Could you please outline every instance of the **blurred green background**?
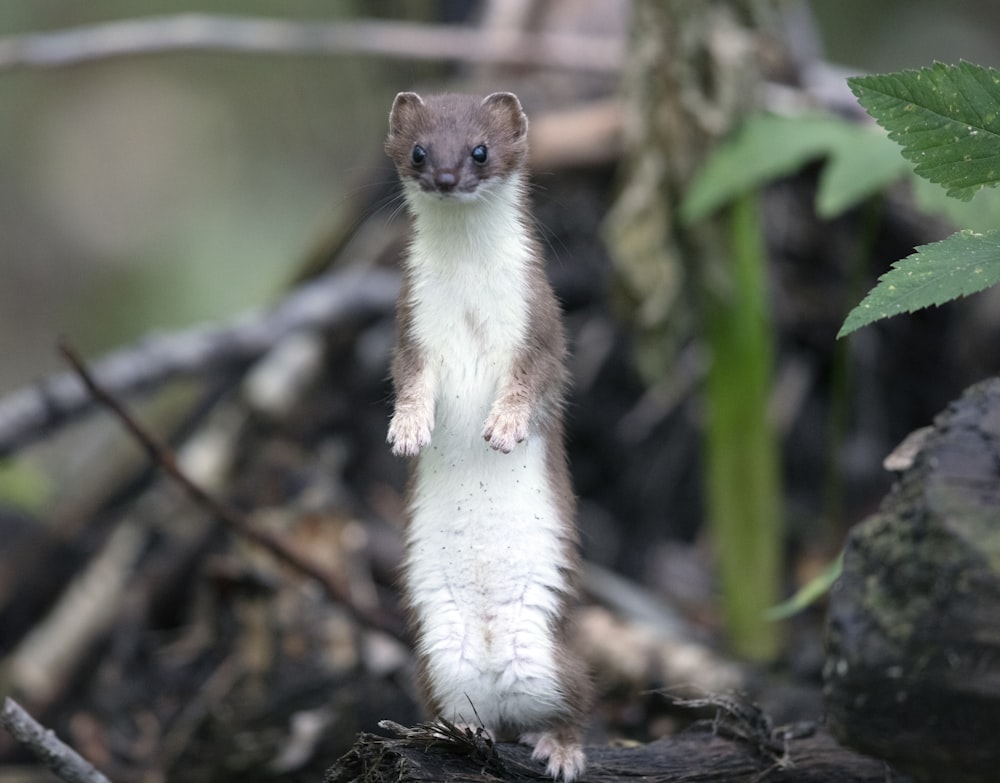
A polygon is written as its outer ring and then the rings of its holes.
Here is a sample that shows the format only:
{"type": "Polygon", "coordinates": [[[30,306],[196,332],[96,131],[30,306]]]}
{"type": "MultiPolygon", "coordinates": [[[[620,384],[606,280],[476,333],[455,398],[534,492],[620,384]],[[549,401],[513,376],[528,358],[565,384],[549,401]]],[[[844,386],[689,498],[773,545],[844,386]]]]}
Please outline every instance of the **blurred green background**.
{"type": "MultiPolygon", "coordinates": [[[[397,84],[429,70],[352,57],[291,57],[181,52],[115,59],[64,68],[0,71],[0,394],[58,366],[53,342],[62,333],[91,355],[151,332],[221,317],[264,302],[283,287],[341,208],[379,169],[384,120],[397,84]]],[[[123,18],[187,11],[252,14],[327,21],[373,13],[377,4],[323,1],[222,3],[124,2],[81,3],[26,0],[0,3],[0,36],[70,27],[123,18]]],[[[417,14],[430,3],[405,3],[398,10],[417,14]]]]}
{"type": "MultiPolygon", "coordinates": [[[[434,80],[433,66],[355,57],[292,57],[180,52],[109,60],[57,69],[0,70],[0,395],[60,366],[53,345],[60,334],[93,355],[151,332],[221,317],[266,302],[294,276],[299,264],[358,189],[379,176],[386,108],[396,90],[434,80]]],[[[961,59],[1000,66],[1000,4],[971,0],[960,2],[869,2],[865,0],[817,0],[812,5],[828,59],[862,70],[884,70],[961,59]]],[[[464,3],[297,0],[293,2],[126,2],[122,0],[5,0],[0,6],[0,37],[138,16],[195,11],[330,20],[375,15],[433,21],[464,3]]]]}

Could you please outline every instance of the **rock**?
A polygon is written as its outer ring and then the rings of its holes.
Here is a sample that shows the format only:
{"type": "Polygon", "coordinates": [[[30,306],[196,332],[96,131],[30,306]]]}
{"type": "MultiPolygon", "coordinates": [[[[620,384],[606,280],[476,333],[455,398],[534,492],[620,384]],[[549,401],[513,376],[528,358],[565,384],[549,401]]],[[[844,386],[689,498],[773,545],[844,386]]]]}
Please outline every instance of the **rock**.
{"type": "Polygon", "coordinates": [[[921,781],[984,783],[1000,780],[1000,527],[1000,378],[975,385],[936,418],[934,428],[877,512],[851,531],[846,545],[843,572],[832,591],[828,617],[825,692],[831,728],[844,744],[887,761],[921,781]]]}

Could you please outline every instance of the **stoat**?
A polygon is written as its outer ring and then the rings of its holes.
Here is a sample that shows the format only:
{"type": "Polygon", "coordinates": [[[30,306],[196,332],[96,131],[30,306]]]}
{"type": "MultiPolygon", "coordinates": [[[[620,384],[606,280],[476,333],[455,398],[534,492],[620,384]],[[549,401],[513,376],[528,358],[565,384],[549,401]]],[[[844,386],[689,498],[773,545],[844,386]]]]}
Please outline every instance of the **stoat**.
{"type": "Polygon", "coordinates": [[[421,96],[405,91],[394,98],[385,149],[397,167],[415,232],[403,266],[403,286],[397,306],[397,344],[392,367],[396,398],[387,438],[394,454],[411,458],[404,582],[426,707],[435,715],[468,727],[482,726],[496,739],[516,738],[534,746],[533,758],[546,761],[548,774],[573,782],[586,766],[580,731],[590,702],[590,683],[582,661],[569,645],[566,626],[579,570],[575,509],[563,440],[563,399],[567,379],[560,308],[546,277],[528,209],[526,175],[527,119],[515,94],[421,96]]]}

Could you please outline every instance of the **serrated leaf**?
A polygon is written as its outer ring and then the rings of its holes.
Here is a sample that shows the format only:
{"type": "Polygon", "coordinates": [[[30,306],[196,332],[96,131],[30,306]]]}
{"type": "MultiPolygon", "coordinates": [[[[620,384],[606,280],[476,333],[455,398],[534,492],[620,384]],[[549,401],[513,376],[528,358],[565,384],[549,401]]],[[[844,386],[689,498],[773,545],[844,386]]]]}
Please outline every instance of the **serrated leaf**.
{"type": "Polygon", "coordinates": [[[967,230],[956,233],[942,241],[918,247],[916,253],[895,263],[859,305],[850,312],[838,334],[838,338],[874,321],[904,312],[910,312],[983,290],[1000,282],[1000,230],[979,233],[967,230]]]}
{"type": "Polygon", "coordinates": [[[735,135],[717,148],[693,182],[680,208],[680,217],[687,222],[694,222],[708,215],[737,196],[777,178],[794,173],[806,163],[826,154],[852,130],[843,120],[819,116],[786,117],[761,113],[749,117],[735,135]]]}
{"type": "Polygon", "coordinates": [[[949,196],[968,201],[980,188],[1000,184],[1000,71],[963,62],[956,67],[938,63],[929,68],[847,79],[848,83],[861,104],[903,149],[903,155],[915,165],[915,173],[946,188],[949,196]]]}

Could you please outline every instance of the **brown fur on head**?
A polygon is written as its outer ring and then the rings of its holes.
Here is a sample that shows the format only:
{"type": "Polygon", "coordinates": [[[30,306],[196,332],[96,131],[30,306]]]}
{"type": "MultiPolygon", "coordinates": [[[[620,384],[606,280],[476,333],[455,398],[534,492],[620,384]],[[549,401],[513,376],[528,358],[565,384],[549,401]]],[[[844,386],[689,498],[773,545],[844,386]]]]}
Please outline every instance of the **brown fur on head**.
{"type": "Polygon", "coordinates": [[[424,192],[472,194],[482,183],[504,179],[524,166],[527,156],[527,119],[516,96],[507,92],[497,92],[484,97],[456,94],[447,94],[424,97],[412,92],[401,92],[395,98],[390,115],[386,152],[393,161],[404,183],[414,183],[424,192]]]}

